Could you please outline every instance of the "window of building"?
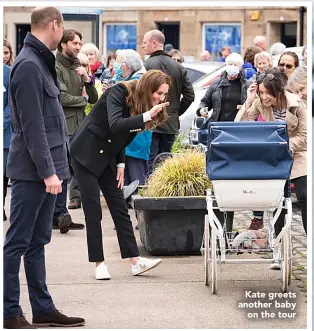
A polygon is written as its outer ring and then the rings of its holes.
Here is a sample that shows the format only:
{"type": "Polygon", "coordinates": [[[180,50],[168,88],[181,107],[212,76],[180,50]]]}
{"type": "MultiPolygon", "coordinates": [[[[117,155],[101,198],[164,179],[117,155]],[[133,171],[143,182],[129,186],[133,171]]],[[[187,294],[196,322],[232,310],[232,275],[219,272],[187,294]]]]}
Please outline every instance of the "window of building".
{"type": "Polygon", "coordinates": [[[225,46],[230,46],[232,52],[236,52],[241,54],[241,24],[236,23],[232,23],[216,24],[205,23],[203,26],[203,50],[208,50],[211,54],[213,60],[218,59],[221,55],[221,49],[225,46]]]}
{"type": "Polygon", "coordinates": [[[137,42],[137,24],[114,23],[116,24],[104,24],[104,54],[108,54],[110,52],[115,51],[118,49],[132,49],[136,50],[137,42]]]}

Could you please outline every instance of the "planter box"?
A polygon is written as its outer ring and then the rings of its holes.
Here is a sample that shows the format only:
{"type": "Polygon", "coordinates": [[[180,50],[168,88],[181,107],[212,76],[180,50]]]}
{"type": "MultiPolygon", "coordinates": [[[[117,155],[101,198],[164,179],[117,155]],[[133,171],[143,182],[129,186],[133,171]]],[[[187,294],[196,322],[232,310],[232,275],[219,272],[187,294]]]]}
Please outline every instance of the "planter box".
{"type": "Polygon", "coordinates": [[[131,200],[131,205],[136,211],[139,224],[140,238],[145,248],[150,255],[200,255],[200,250],[203,237],[204,225],[204,217],[207,212],[206,205],[206,201],[205,197],[177,197],[155,198],[143,197],[139,195],[132,195],[131,200]]]}

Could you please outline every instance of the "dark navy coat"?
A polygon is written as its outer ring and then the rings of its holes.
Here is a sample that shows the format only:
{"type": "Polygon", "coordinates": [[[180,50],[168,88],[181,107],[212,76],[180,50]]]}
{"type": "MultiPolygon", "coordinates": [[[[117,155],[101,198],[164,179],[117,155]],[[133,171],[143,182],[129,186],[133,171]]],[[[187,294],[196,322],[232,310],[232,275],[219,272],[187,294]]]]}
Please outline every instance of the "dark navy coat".
{"type": "Polygon", "coordinates": [[[13,179],[36,181],[40,181],[54,174],[61,179],[67,179],[71,177],[68,156],[69,155],[67,130],[64,113],[59,101],[60,90],[55,67],[55,57],[51,51],[33,35],[28,33],[24,41],[24,47],[16,59],[11,72],[9,99],[13,128],[13,132],[7,166],[7,176],[13,179]]]}

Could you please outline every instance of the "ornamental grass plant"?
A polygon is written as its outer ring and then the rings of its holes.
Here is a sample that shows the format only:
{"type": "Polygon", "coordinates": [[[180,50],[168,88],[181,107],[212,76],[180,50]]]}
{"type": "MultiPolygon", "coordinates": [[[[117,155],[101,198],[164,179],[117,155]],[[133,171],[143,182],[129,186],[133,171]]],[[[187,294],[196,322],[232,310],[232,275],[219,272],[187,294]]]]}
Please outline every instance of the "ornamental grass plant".
{"type": "Polygon", "coordinates": [[[143,197],[167,197],[190,196],[206,196],[206,189],[211,188],[211,183],[205,172],[205,154],[199,151],[189,149],[178,154],[173,154],[173,157],[167,159],[158,166],[153,172],[147,182],[147,187],[140,192],[143,197]]]}

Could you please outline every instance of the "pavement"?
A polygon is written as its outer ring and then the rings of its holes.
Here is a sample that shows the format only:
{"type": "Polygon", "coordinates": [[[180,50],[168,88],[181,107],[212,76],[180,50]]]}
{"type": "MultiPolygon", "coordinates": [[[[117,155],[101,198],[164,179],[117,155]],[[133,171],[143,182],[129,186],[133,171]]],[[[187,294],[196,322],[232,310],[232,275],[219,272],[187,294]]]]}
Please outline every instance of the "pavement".
{"type": "MultiPolygon", "coordinates": [[[[85,230],[75,230],[63,235],[57,230],[53,230],[51,243],[46,246],[46,263],[48,287],[57,308],[67,315],[85,317],[86,325],[80,328],[95,329],[157,329],[162,328],[239,329],[303,329],[307,328],[306,261],[306,237],[303,230],[299,210],[294,210],[292,230],[294,250],[293,259],[293,280],[289,291],[296,294],[296,310],[280,308],[275,310],[276,315],[265,315],[265,309],[242,309],[240,304],[260,300],[247,298],[253,294],[257,296],[264,292],[267,298],[270,293],[281,293],[280,271],[270,270],[269,265],[247,264],[225,265],[218,269],[218,295],[212,295],[209,287],[204,286],[204,269],[202,256],[184,256],[162,257],[163,263],[155,269],[140,276],[132,276],[129,261],[121,259],[115,230],[108,210],[102,196],[103,216],[102,225],[105,256],[112,279],[100,282],[94,279],[94,264],[88,262],[86,236],[85,230]],[[283,315],[279,318],[279,312],[297,313],[293,315],[283,315]]],[[[21,291],[21,304],[27,319],[31,321],[32,316],[29,302],[25,276],[22,266],[20,275],[21,291]]],[[[235,227],[242,229],[248,225],[252,214],[248,212],[235,214],[235,227]]],[[[74,222],[84,223],[83,208],[70,211],[74,222]]],[[[135,230],[136,236],[141,256],[149,257],[139,239],[139,232],[135,230]]],[[[135,228],[136,222],[134,211],[130,210],[131,218],[135,228]]],[[[6,202],[6,209],[8,216],[10,189],[6,202]]],[[[9,225],[8,220],[4,225],[4,235],[9,225]]],[[[244,254],[236,257],[250,258],[244,254]]],[[[288,304],[295,299],[287,299],[288,304]]],[[[275,304],[274,300],[267,301],[275,304]]]]}

